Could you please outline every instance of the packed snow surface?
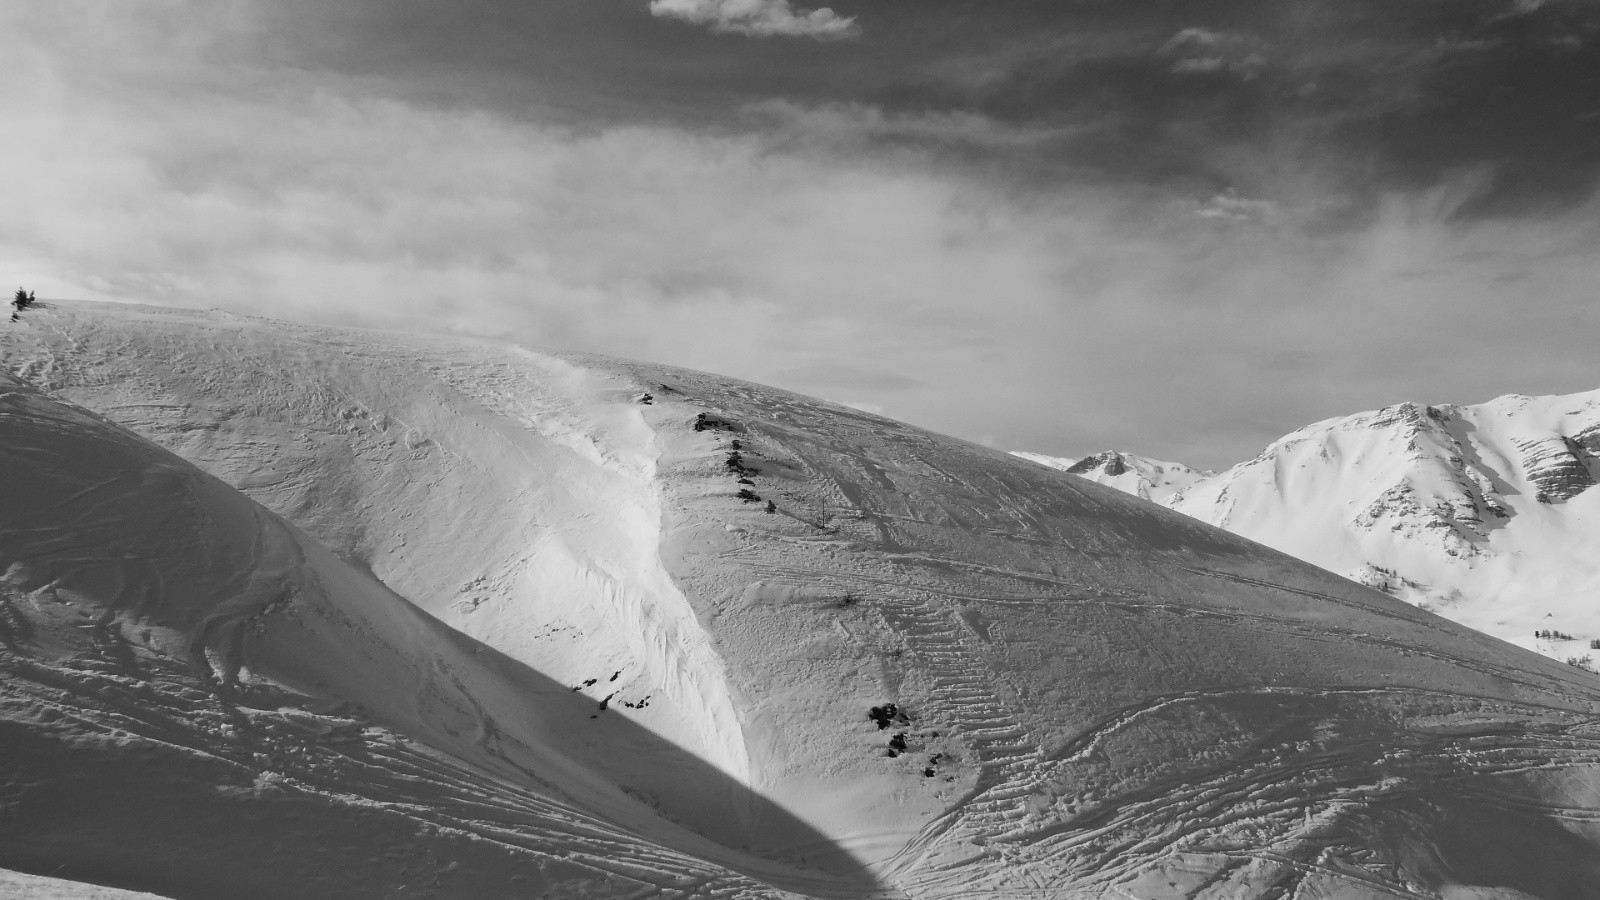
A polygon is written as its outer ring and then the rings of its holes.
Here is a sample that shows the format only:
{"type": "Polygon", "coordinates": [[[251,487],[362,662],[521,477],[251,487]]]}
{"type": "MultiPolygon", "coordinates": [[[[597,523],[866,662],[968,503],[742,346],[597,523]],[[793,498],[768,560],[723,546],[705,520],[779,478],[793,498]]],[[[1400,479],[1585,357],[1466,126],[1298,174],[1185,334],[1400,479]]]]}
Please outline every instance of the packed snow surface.
{"type": "Polygon", "coordinates": [[[0,376],[0,867],[170,897],[1581,898],[1600,877],[1600,701],[1592,676],[1490,638],[1193,519],[1024,460],[860,412],[737,380],[659,366],[449,338],[356,331],[155,308],[59,303],[32,310],[0,335],[8,376],[0,376]]]}
{"type": "MultiPolygon", "coordinates": [[[[1600,489],[1600,391],[1537,398],[1513,394],[1471,406],[1404,404],[1316,423],[1279,439],[1251,460],[1162,494],[1083,470],[1083,475],[1263,543],[1467,625],[1559,659],[1593,666],[1600,655],[1590,644],[1600,640],[1600,489]]],[[[1139,461],[1130,454],[1102,454],[1139,461]]]]}

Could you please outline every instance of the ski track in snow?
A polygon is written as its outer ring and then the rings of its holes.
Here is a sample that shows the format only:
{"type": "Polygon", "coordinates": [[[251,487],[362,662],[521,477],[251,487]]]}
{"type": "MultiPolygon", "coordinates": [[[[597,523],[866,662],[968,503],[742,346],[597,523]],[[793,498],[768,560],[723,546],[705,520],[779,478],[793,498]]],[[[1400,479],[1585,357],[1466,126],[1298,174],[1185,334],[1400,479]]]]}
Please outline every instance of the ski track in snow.
{"type": "Polygon", "coordinates": [[[0,547],[12,555],[0,596],[0,725],[17,763],[0,799],[18,826],[0,826],[0,866],[175,895],[214,892],[231,871],[251,880],[236,896],[1139,898],[1469,897],[1472,886],[1515,886],[1532,897],[1577,897],[1600,866],[1600,696],[1577,674],[1184,518],[1007,456],[830,404],[702,373],[468,341],[299,326],[215,314],[63,303],[0,336],[8,368],[22,380],[151,438],[260,502],[259,507],[104,421],[11,386],[4,446],[17,494],[0,523],[0,547]],[[163,861],[163,841],[214,841],[196,862],[163,861]]]}

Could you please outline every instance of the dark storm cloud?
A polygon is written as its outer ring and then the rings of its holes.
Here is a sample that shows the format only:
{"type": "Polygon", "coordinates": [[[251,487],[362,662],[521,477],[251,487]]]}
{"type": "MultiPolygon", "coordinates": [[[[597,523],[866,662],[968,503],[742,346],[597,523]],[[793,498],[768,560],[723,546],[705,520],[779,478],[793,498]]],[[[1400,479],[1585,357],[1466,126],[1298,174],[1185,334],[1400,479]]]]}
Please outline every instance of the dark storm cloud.
{"type": "MultiPolygon", "coordinates": [[[[1207,195],[1228,188],[1281,200],[1308,189],[1363,209],[1386,190],[1425,188],[1466,168],[1486,173],[1479,195],[1460,215],[1500,214],[1583,201],[1600,170],[1600,5],[1584,0],[1426,0],[1422,2],[1234,0],[1195,3],[1055,2],[978,3],[931,0],[834,3],[818,22],[849,23],[859,41],[759,41],[663,25],[644,0],[550,0],[535,4],[498,0],[358,0],[332,5],[301,1],[269,5],[279,49],[296,63],[380,79],[400,95],[454,104],[489,104],[506,113],[564,111],[575,120],[676,120],[749,128],[748,107],[773,102],[872,109],[876,135],[893,141],[897,121],[914,140],[919,116],[978,116],[993,128],[1055,137],[965,161],[1006,168],[1020,178],[1095,177],[1207,195]]],[[[666,8],[710,22],[760,21],[769,4],[688,0],[666,8]]],[[[817,9],[771,5],[773,23],[817,9]]]]}

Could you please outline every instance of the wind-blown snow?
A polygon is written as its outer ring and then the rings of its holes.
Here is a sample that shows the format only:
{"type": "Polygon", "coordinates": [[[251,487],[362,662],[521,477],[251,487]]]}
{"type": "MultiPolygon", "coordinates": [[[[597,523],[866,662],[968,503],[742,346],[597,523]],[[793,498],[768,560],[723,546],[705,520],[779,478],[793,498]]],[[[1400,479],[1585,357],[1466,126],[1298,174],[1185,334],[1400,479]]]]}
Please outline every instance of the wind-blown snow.
{"type": "Polygon", "coordinates": [[[0,394],[0,552],[7,563],[0,746],[10,753],[0,866],[176,896],[1011,897],[1466,897],[1513,889],[1538,897],[1580,897],[1600,869],[1597,697],[1590,678],[1177,514],[1019,459],[824,402],[698,372],[460,340],[345,330],[146,308],[54,303],[0,335],[12,382],[0,394]]]}

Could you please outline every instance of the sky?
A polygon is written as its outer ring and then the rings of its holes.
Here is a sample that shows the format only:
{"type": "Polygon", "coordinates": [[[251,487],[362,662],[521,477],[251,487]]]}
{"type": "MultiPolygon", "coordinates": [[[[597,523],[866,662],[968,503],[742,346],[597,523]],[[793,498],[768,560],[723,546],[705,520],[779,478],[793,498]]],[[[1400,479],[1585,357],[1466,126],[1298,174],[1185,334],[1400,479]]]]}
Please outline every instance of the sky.
{"type": "Polygon", "coordinates": [[[850,0],[362,0],[55,0],[0,5],[9,50],[0,84],[0,276],[49,297],[132,300],[332,323],[473,335],[671,363],[789,388],[994,446],[1070,457],[1112,448],[1213,468],[1233,464],[1301,424],[1406,400],[1440,403],[1600,389],[1600,3],[1589,0],[850,0]]]}

